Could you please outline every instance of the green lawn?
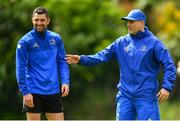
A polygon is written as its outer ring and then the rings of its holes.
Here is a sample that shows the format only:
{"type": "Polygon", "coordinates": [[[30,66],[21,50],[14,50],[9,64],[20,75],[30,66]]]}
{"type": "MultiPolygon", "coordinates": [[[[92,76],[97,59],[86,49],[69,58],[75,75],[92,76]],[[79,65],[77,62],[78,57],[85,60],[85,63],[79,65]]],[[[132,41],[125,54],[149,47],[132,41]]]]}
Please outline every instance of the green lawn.
{"type": "Polygon", "coordinates": [[[178,101],[169,103],[168,102],[166,103],[161,103],[160,106],[161,120],[180,120],[180,101],[178,101]]]}

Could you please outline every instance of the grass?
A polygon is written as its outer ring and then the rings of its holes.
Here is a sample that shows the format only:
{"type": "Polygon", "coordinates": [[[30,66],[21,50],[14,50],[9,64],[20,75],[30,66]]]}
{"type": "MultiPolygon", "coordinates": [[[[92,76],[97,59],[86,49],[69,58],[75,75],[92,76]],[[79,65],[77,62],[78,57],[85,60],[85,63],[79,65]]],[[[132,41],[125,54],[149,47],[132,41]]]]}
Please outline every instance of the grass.
{"type": "Polygon", "coordinates": [[[176,101],[174,102],[170,102],[162,103],[160,104],[160,108],[161,120],[180,120],[180,101],[176,101]]]}

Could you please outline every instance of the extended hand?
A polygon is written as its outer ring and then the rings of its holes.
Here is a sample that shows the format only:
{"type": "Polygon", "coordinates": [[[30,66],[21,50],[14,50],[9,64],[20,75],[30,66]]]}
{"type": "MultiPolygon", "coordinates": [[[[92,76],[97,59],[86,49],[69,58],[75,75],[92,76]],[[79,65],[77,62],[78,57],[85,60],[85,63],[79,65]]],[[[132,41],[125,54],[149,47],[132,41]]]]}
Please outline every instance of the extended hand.
{"type": "Polygon", "coordinates": [[[32,94],[28,94],[23,96],[23,101],[25,105],[31,108],[33,108],[34,107],[33,98],[32,94]]]}
{"type": "Polygon", "coordinates": [[[166,101],[169,97],[169,93],[170,95],[169,91],[166,90],[162,88],[157,95],[158,96],[158,100],[161,102],[166,101]]]}
{"type": "Polygon", "coordinates": [[[61,88],[62,96],[63,97],[67,96],[69,93],[69,85],[67,84],[63,84],[61,88]]]}
{"type": "Polygon", "coordinates": [[[79,61],[80,60],[80,56],[79,55],[75,55],[67,54],[65,59],[67,60],[65,61],[69,64],[77,64],[79,61]]]}

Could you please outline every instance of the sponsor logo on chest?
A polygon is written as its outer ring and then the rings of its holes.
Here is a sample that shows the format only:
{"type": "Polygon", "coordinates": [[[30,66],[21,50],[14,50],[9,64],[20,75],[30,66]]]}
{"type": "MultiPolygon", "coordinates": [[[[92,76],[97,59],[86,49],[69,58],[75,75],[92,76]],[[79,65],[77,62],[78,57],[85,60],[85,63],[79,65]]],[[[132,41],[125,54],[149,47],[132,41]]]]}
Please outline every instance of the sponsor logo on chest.
{"type": "Polygon", "coordinates": [[[139,50],[139,51],[143,52],[147,51],[147,46],[143,45],[142,45],[139,50]]]}
{"type": "MultiPolygon", "coordinates": [[[[54,46],[56,45],[56,41],[54,39],[50,39],[49,43],[48,41],[49,45],[54,46]]],[[[38,43],[36,41],[33,45],[33,48],[39,48],[40,47],[38,43]]],[[[19,48],[20,48],[20,47],[19,46],[19,48]]]]}
{"type": "Polygon", "coordinates": [[[56,41],[53,39],[50,40],[50,45],[56,46],[54,45],[56,45],[56,41]]]}
{"type": "Polygon", "coordinates": [[[37,42],[35,42],[33,46],[33,48],[39,48],[39,46],[37,42]]]}

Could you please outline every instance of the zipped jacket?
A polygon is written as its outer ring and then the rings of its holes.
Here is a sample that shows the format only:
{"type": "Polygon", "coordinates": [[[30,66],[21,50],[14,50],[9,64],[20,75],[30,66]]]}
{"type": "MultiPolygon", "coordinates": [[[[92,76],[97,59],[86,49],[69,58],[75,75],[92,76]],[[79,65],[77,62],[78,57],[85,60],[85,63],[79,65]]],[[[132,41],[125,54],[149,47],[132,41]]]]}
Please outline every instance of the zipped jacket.
{"type": "Polygon", "coordinates": [[[155,98],[157,99],[157,93],[159,89],[159,84],[157,78],[158,78],[158,74],[161,68],[163,68],[164,76],[162,83],[162,88],[166,89],[166,90],[170,91],[173,89],[175,78],[176,80],[176,69],[173,61],[168,51],[159,39],[152,34],[148,29],[146,26],[144,32],[139,32],[135,35],[132,35],[128,34],[119,38],[103,50],[93,55],[81,55],[79,64],[83,65],[87,65],[89,66],[101,63],[111,61],[109,60],[115,59],[117,60],[120,68],[119,73],[120,71],[120,78],[119,82],[117,86],[119,90],[119,92],[117,95],[117,99],[121,96],[125,96],[131,98],[137,97],[142,98],[146,97],[155,98]]]}
{"type": "Polygon", "coordinates": [[[66,54],[63,42],[59,34],[55,33],[51,31],[47,30],[43,33],[39,33],[34,28],[33,30],[29,32],[20,39],[17,45],[16,54],[16,75],[19,88],[23,95],[29,94],[30,93],[47,95],[51,94],[55,94],[60,92],[60,85],[59,81],[60,79],[62,84],[69,84],[69,69],[68,65],[65,60],[65,54],[66,54]]]}

